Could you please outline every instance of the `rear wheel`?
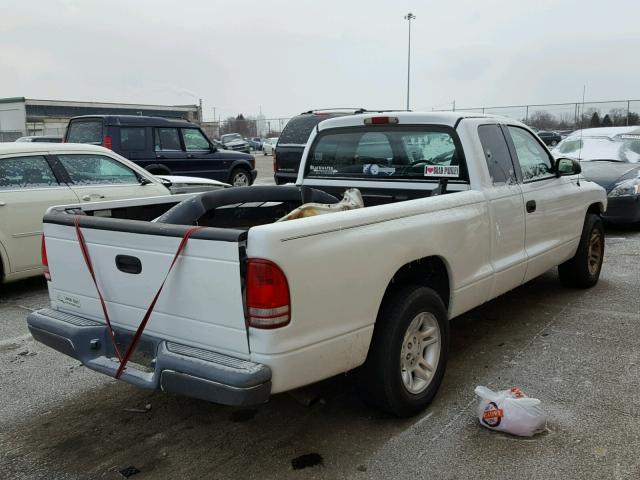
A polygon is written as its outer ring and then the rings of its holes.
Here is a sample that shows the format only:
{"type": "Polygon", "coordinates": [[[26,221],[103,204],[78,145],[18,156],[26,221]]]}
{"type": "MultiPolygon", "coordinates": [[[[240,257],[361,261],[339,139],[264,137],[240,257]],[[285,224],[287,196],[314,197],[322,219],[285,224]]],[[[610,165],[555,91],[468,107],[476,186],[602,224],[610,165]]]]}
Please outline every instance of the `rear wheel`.
{"type": "Polygon", "coordinates": [[[156,175],[170,175],[171,173],[170,169],[166,166],[161,164],[152,164],[145,167],[145,169],[150,173],[156,175]]]}
{"type": "Polygon", "coordinates": [[[434,398],[442,380],[446,365],[449,342],[449,325],[445,306],[439,296],[430,288],[410,285],[400,290],[385,300],[379,313],[366,362],[358,371],[356,378],[358,388],[364,401],[392,414],[402,417],[410,416],[418,413],[426,407],[434,398]]]}
{"type": "Polygon", "coordinates": [[[232,186],[236,187],[251,186],[251,176],[248,170],[240,167],[233,170],[230,178],[230,182],[232,186]]]}
{"type": "Polygon", "coordinates": [[[603,223],[600,217],[594,214],[588,214],[585,220],[582,234],[578,248],[573,258],[558,266],[559,278],[563,284],[570,287],[583,288],[589,288],[593,286],[598,282],[601,271],[604,256],[605,238],[603,223]]]}
{"type": "Polygon", "coordinates": [[[551,142],[551,146],[553,146],[553,147],[557,145],[558,143],[558,141],[556,140],[552,140],[551,142]]]}

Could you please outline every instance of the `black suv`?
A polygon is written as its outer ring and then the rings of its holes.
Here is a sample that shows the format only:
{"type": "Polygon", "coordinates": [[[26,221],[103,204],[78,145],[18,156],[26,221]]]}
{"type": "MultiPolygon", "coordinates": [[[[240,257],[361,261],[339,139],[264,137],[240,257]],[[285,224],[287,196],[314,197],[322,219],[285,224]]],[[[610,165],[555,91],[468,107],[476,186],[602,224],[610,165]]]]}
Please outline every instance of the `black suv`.
{"type": "Polygon", "coordinates": [[[365,111],[364,109],[355,109],[351,110],[339,109],[326,109],[324,110],[312,110],[291,118],[284,128],[278,140],[276,148],[273,155],[274,161],[274,177],[276,184],[292,183],[296,180],[302,155],[308,139],[313,129],[320,121],[335,117],[342,116],[365,111]]]}
{"type": "Polygon", "coordinates": [[[71,119],[67,128],[64,141],[72,143],[85,143],[104,146],[140,165],[153,174],[182,175],[208,178],[230,183],[235,186],[248,186],[255,180],[257,173],[255,169],[255,158],[249,154],[219,150],[196,124],[180,119],[144,116],[115,115],[77,116],[71,119]]]}
{"type": "Polygon", "coordinates": [[[562,139],[561,135],[555,131],[538,131],[537,134],[540,139],[547,145],[552,147],[558,144],[562,139]]]}

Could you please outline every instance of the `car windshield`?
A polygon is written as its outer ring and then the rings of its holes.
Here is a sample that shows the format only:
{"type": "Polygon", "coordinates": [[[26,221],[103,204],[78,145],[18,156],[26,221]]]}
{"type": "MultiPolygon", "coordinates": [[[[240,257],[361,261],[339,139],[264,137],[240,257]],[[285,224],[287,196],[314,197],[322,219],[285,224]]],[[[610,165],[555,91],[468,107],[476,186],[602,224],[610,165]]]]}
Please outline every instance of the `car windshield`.
{"type": "Polygon", "coordinates": [[[317,138],[309,153],[306,169],[306,177],[344,177],[371,180],[383,180],[387,178],[404,178],[429,180],[431,177],[457,179],[461,178],[460,159],[460,150],[449,131],[442,128],[430,127],[416,128],[390,128],[362,129],[321,133],[317,138]]]}
{"type": "Polygon", "coordinates": [[[573,135],[565,139],[555,148],[553,153],[557,156],[573,158],[584,161],[596,161],[601,160],[636,163],[640,163],[640,135],[627,135],[623,134],[612,138],[604,136],[586,136],[581,138],[579,135],[573,135]]]}
{"type": "Polygon", "coordinates": [[[223,143],[227,143],[233,141],[242,140],[242,137],[238,134],[232,134],[228,135],[225,135],[221,137],[221,139],[223,143]]]}

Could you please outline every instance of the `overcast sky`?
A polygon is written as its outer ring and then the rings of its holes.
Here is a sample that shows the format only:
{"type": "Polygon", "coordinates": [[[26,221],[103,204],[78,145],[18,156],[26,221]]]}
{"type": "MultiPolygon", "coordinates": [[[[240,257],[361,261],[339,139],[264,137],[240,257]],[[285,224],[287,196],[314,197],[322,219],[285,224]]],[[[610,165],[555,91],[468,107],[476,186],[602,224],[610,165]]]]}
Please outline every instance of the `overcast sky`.
{"type": "Polygon", "coordinates": [[[162,104],[192,104],[203,98],[205,118],[213,118],[213,106],[217,115],[255,115],[261,107],[267,118],[286,117],[314,107],[365,107],[404,108],[406,92],[407,22],[402,17],[411,10],[417,17],[412,27],[412,109],[444,107],[455,99],[458,107],[578,101],[586,83],[588,100],[640,98],[640,1],[462,0],[458,1],[358,0],[253,0],[109,0],[2,0],[0,26],[0,97],[16,96],[50,99],[162,104]]]}

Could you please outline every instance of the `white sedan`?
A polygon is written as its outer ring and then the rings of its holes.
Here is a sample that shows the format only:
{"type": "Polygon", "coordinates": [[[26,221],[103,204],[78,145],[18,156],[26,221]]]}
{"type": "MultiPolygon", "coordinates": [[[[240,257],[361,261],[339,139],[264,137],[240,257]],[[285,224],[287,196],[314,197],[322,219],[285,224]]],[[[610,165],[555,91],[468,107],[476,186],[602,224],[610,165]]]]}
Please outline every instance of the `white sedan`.
{"type": "Polygon", "coordinates": [[[147,197],[224,188],[229,185],[213,180],[190,177],[165,176],[157,177],[110,150],[98,146],[66,143],[52,144],[26,142],[0,143],[0,284],[41,274],[40,253],[42,230],[42,217],[50,206],[87,202],[147,197]]]}
{"type": "Polygon", "coordinates": [[[270,137],[265,140],[262,145],[262,150],[264,155],[269,155],[269,156],[273,155],[273,153],[276,147],[276,145],[278,141],[278,137],[270,137]]]}

